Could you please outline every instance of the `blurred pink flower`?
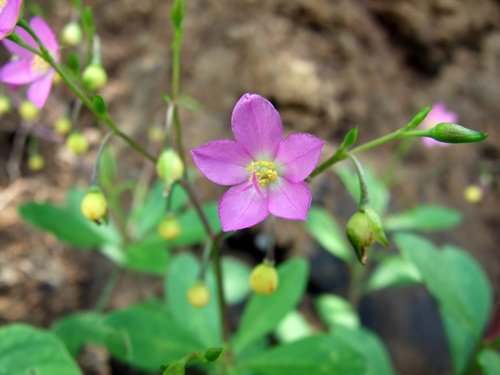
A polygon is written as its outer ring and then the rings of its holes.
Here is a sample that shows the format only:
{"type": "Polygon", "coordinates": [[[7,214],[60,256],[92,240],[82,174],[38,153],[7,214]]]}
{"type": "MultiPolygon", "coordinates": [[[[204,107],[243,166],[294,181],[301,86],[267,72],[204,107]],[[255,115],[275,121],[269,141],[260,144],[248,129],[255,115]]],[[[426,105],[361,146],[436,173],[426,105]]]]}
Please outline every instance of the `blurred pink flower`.
{"type": "Polygon", "coordinates": [[[245,94],[237,103],[233,111],[231,123],[236,142],[228,139],[215,140],[190,151],[198,168],[211,181],[221,185],[234,185],[221,198],[219,204],[219,215],[224,232],[250,227],[262,221],[270,214],[290,220],[306,220],[311,203],[311,194],[308,185],[303,181],[314,169],[319,159],[322,148],[325,142],[312,135],[304,133],[294,133],[283,139],[283,127],[279,114],[269,101],[257,94],[245,94]]]}
{"type": "Polygon", "coordinates": [[[13,31],[20,16],[20,12],[22,3],[22,0],[0,0],[0,40],[4,39],[7,36],[13,31]]]}
{"type": "MultiPolygon", "coordinates": [[[[437,102],[433,104],[433,109],[429,113],[421,124],[422,129],[429,129],[440,123],[446,122],[447,123],[458,123],[458,116],[456,113],[447,110],[445,104],[441,102],[437,102]]],[[[422,139],[424,146],[430,148],[436,146],[446,147],[450,145],[449,143],[440,142],[428,137],[422,137],[422,139]]]]}
{"type": "MultiPolygon", "coordinates": [[[[9,40],[2,40],[5,46],[16,58],[3,66],[0,70],[0,81],[16,85],[31,84],[27,92],[27,98],[37,107],[42,109],[49,95],[56,72],[47,62],[37,55],[9,40]]],[[[37,16],[31,19],[30,26],[50,53],[56,62],[59,63],[60,57],[59,44],[53,32],[41,17],[37,16]]],[[[32,37],[22,28],[16,26],[15,33],[29,45],[35,49],[40,50],[32,37]]]]}

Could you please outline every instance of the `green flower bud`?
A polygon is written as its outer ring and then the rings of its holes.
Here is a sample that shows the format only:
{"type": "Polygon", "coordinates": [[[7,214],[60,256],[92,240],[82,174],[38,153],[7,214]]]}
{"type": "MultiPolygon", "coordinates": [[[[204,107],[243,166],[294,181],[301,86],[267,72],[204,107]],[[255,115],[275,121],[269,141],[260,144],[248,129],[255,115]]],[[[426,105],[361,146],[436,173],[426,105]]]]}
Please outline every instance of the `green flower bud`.
{"type": "Polygon", "coordinates": [[[158,232],[160,236],[169,241],[176,239],[179,235],[181,231],[181,227],[179,222],[178,221],[178,220],[173,217],[168,217],[164,219],[163,219],[158,226],[158,232]]]}
{"type": "Polygon", "coordinates": [[[107,201],[104,195],[100,189],[96,187],[90,187],[81,204],[81,210],[84,216],[88,219],[97,222],[105,216],[107,211],[107,201]]]}
{"type": "Polygon", "coordinates": [[[429,134],[428,136],[438,141],[448,143],[471,143],[483,141],[487,137],[486,133],[479,132],[471,130],[459,125],[451,123],[441,123],[429,130],[429,134]]]}
{"type": "Polygon", "coordinates": [[[359,260],[364,265],[366,265],[367,257],[365,248],[377,241],[388,247],[388,242],[383,230],[382,224],[379,216],[373,209],[369,208],[364,211],[365,212],[359,211],[353,215],[347,224],[346,229],[346,233],[349,240],[354,249],[359,260]]]}
{"type": "Polygon", "coordinates": [[[166,184],[165,189],[165,194],[169,193],[171,185],[180,179],[184,173],[184,164],[178,153],[174,149],[168,148],[163,151],[159,157],[156,164],[156,169],[158,174],[160,178],[164,180],[166,184]]]}
{"type": "Polygon", "coordinates": [[[185,375],[185,368],[184,364],[179,361],[176,360],[169,364],[169,366],[163,371],[162,375],[185,375]]]}
{"type": "Polygon", "coordinates": [[[23,100],[25,101],[22,101],[19,107],[19,111],[20,117],[24,120],[33,120],[38,117],[40,111],[39,110],[32,102],[28,100],[23,100]]]}
{"type": "Polygon", "coordinates": [[[70,46],[75,46],[81,43],[83,36],[82,28],[80,27],[79,23],[75,22],[68,22],[63,28],[61,32],[61,41],[66,44],[70,46]]]}
{"type": "Polygon", "coordinates": [[[188,300],[191,305],[198,308],[202,308],[208,304],[210,300],[210,292],[206,285],[203,282],[199,281],[188,290],[187,297],[188,300]]]}
{"type": "Polygon", "coordinates": [[[62,117],[58,119],[57,119],[54,124],[54,128],[55,132],[61,135],[66,135],[70,131],[72,126],[71,121],[68,117],[62,117]]]}
{"type": "Polygon", "coordinates": [[[220,356],[223,350],[222,348],[211,348],[206,351],[204,356],[207,361],[212,362],[218,359],[220,356]]]}
{"type": "Polygon", "coordinates": [[[103,67],[99,64],[91,64],[85,68],[82,74],[82,78],[85,88],[91,91],[96,91],[103,87],[107,82],[107,74],[103,67]]]}
{"type": "Polygon", "coordinates": [[[0,116],[10,111],[12,107],[11,102],[8,96],[4,95],[0,95],[0,116]]]}
{"type": "Polygon", "coordinates": [[[83,134],[79,132],[72,132],[68,137],[66,141],[66,145],[69,150],[78,155],[83,154],[88,150],[89,145],[87,140],[83,134]]]}
{"type": "Polygon", "coordinates": [[[255,267],[252,272],[250,276],[250,285],[253,291],[259,294],[264,295],[272,294],[277,288],[279,279],[278,274],[275,268],[272,264],[266,263],[262,263],[255,267]]]}
{"type": "Polygon", "coordinates": [[[45,160],[42,156],[38,154],[33,154],[35,155],[30,156],[28,160],[28,168],[33,171],[37,171],[42,170],[45,164],[45,160]]]}

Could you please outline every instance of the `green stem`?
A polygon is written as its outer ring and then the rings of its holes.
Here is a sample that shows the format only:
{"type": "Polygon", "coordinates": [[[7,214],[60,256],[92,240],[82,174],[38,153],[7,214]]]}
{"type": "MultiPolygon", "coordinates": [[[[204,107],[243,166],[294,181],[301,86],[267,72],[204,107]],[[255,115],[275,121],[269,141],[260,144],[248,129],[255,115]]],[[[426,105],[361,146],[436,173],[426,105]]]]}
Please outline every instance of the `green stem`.
{"type": "Polygon", "coordinates": [[[114,289],[120,277],[121,273],[121,268],[115,267],[109,277],[102,291],[94,308],[94,312],[102,313],[106,307],[112,295],[114,289]]]}
{"type": "Polygon", "coordinates": [[[355,167],[358,177],[360,188],[360,199],[358,207],[360,212],[361,211],[363,212],[370,206],[368,189],[367,187],[365,174],[361,164],[357,158],[349,152],[346,152],[348,158],[354,163],[355,167]]]}
{"type": "Polygon", "coordinates": [[[91,173],[90,184],[92,186],[97,184],[98,173],[99,169],[100,162],[100,158],[102,154],[104,148],[107,142],[111,137],[114,133],[112,132],[108,132],[103,138],[101,141],[96,157],[93,164],[91,173]]]}
{"type": "Polygon", "coordinates": [[[33,38],[41,50],[37,51],[28,45],[17,36],[9,38],[18,44],[22,47],[27,49],[41,57],[53,68],[54,68],[66,84],[75,94],[89,109],[96,117],[101,119],[115,134],[121,138],[134,149],[143,155],[147,159],[154,163],[155,163],[156,159],[148,153],[133,140],[119,130],[116,124],[112,120],[107,113],[101,113],[96,110],[91,100],[84,93],[70,78],[64,69],[57,63],[32,29],[24,20],[19,20],[18,25],[27,31],[33,38]]]}
{"type": "Polygon", "coordinates": [[[229,348],[230,342],[230,334],[229,319],[223,285],[223,276],[221,264],[221,260],[219,247],[217,243],[213,241],[212,252],[212,258],[216,279],[216,283],[218,303],[220,311],[220,315],[222,331],[222,335],[223,341],[228,353],[230,352],[229,348]]]}

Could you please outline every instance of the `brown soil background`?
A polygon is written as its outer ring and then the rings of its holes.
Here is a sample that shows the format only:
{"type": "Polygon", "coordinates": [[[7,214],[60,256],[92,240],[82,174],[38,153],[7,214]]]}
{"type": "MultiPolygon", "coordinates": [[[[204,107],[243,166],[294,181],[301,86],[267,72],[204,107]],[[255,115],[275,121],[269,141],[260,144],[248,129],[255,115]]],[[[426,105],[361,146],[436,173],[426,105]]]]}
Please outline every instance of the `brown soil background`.
{"type": "MultiPolygon", "coordinates": [[[[461,210],[466,218],[458,229],[431,237],[439,244],[450,242],[470,251],[486,271],[495,291],[495,302],[499,301],[500,261],[497,254],[500,232],[498,184],[499,180],[500,56],[500,2],[491,0],[239,0],[188,0],[182,49],[181,89],[203,104],[200,112],[181,112],[187,149],[217,138],[231,138],[229,118],[236,100],[246,92],[254,92],[270,99],[280,111],[287,133],[307,131],[327,141],[323,155],[330,155],[353,126],[359,125],[359,144],[385,134],[407,123],[416,111],[435,101],[442,101],[459,116],[461,125],[489,133],[486,142],[427,150],[417,141],[396,171],[397,183],[391,187],[391,212],[409,208],[418,203],[439,203],[461,210]],[[478,181],[482,170],[492,171],[492,183],[483,200],[476,205],[463,200],[463,188],[478,181]]],[[[92,308],[111,267],[108,261],[93,253],[76,251],[27,226],[17,214],[17,206],[28,199],[62,201],[66,188],[76,185],[84,188],[91,158],[82,164],[57,145],[57,137],[53,143],[41,141],[42,152],[49,163],[44,173],[31,173],[24,169],[22,178],[11,182],[3,167],[0,172],[0,324],[21,321],[47,327],[59,316],[75,310],[92,308]]],[[[103,51],[103,62],[109,74],[109,83],[100,93],[109,104],[110,112],[122,130],[146,145],[145,131],[150,124],[163,122],[165,107],[161,95],[169,90],[172,29],[168,19],[171,2],[124,0],[109,2],[95,0],[83,2],[93,6],[103,51]]],[[[362,301],[360,309],[364,323],[383,337],[399,374],[452,374],[447,352],[434,302],[422,288],[379,292],[362,301]]],[[[308,256],[322,292],[345,293],[341,267],[333,262],[325,271],[325,255],[297,223],[279,222],[278,244],[289,254],[308,256]]],[[[343,226],[355,207],[333,173],[326,173],[312,183],[317,202],[329,208],[343,226]]],[[[140,290],[131,286],[134,276],[126,275],[121,281],[109,308],[123,307],[144,296],[160,294],[161,280],[139,275],[140,290]]],[[[136,179],[144,163],[140,156],[126,148],[119,139],[112,142],[119,156],[120,177],[136,179]]],[[[0,120],[0,165],[4,165],[10,154],[18,117],[10,114],[0,120]]],[[[71,15],[68,3],[40,1],[47,19],[55,31],[60,30],[71,15]]],[[[390,143],[361,155],[361,161],[371,163],[382,174],[398,144],[390,143]]],[[[68,93],[61,87],[55,88],[40,122],[50,125],[61,113],[60,99],[68,93]]],[[[216,200],[225,189],[199,178],[200,194],[205,200],[216,200]]],[[[93,364],[98,368],[85,373],[112,374],[105,357],[93,354],[93,364]]],[[[90,128],[85,131],[94,141],[91,155],[95,154],[99,134],[90,128]]],[[[92,125],[88,114],[81,123],[92,125]]],[[[2,63],[9,57],[2,49],[2,63]]]]}

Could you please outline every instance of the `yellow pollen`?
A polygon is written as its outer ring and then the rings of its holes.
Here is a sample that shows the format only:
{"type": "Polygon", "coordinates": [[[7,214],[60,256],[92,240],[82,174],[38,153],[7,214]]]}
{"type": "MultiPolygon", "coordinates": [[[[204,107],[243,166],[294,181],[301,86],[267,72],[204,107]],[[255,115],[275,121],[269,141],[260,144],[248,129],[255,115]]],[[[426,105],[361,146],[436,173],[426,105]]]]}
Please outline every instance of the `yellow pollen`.
{"type": "Polygon", "coordinates": [[[254,171],[258,182],[261,187],[265,187],[269,183],[275,181],[279,174],[274,170],[275,166],[274,163],[267,161],[258,161],[256,162],[251,162],[249,166],[246,169],[250,171],[250,176],[249,181],[252,181],[252,176],[254,171]]]}
{"type": "Polygon", "coordinates": [[[44,72],[49,69],[50,65],[38,55],[35,55],[33,58],[31,63],[34,70],[40,72],[44,72]]]}
{"type": "Polygon", "coordinates": [[[7,0],[0,0],[0,14],[3,10],[3,9],[5,6],[7,2],[7,0]]]}

